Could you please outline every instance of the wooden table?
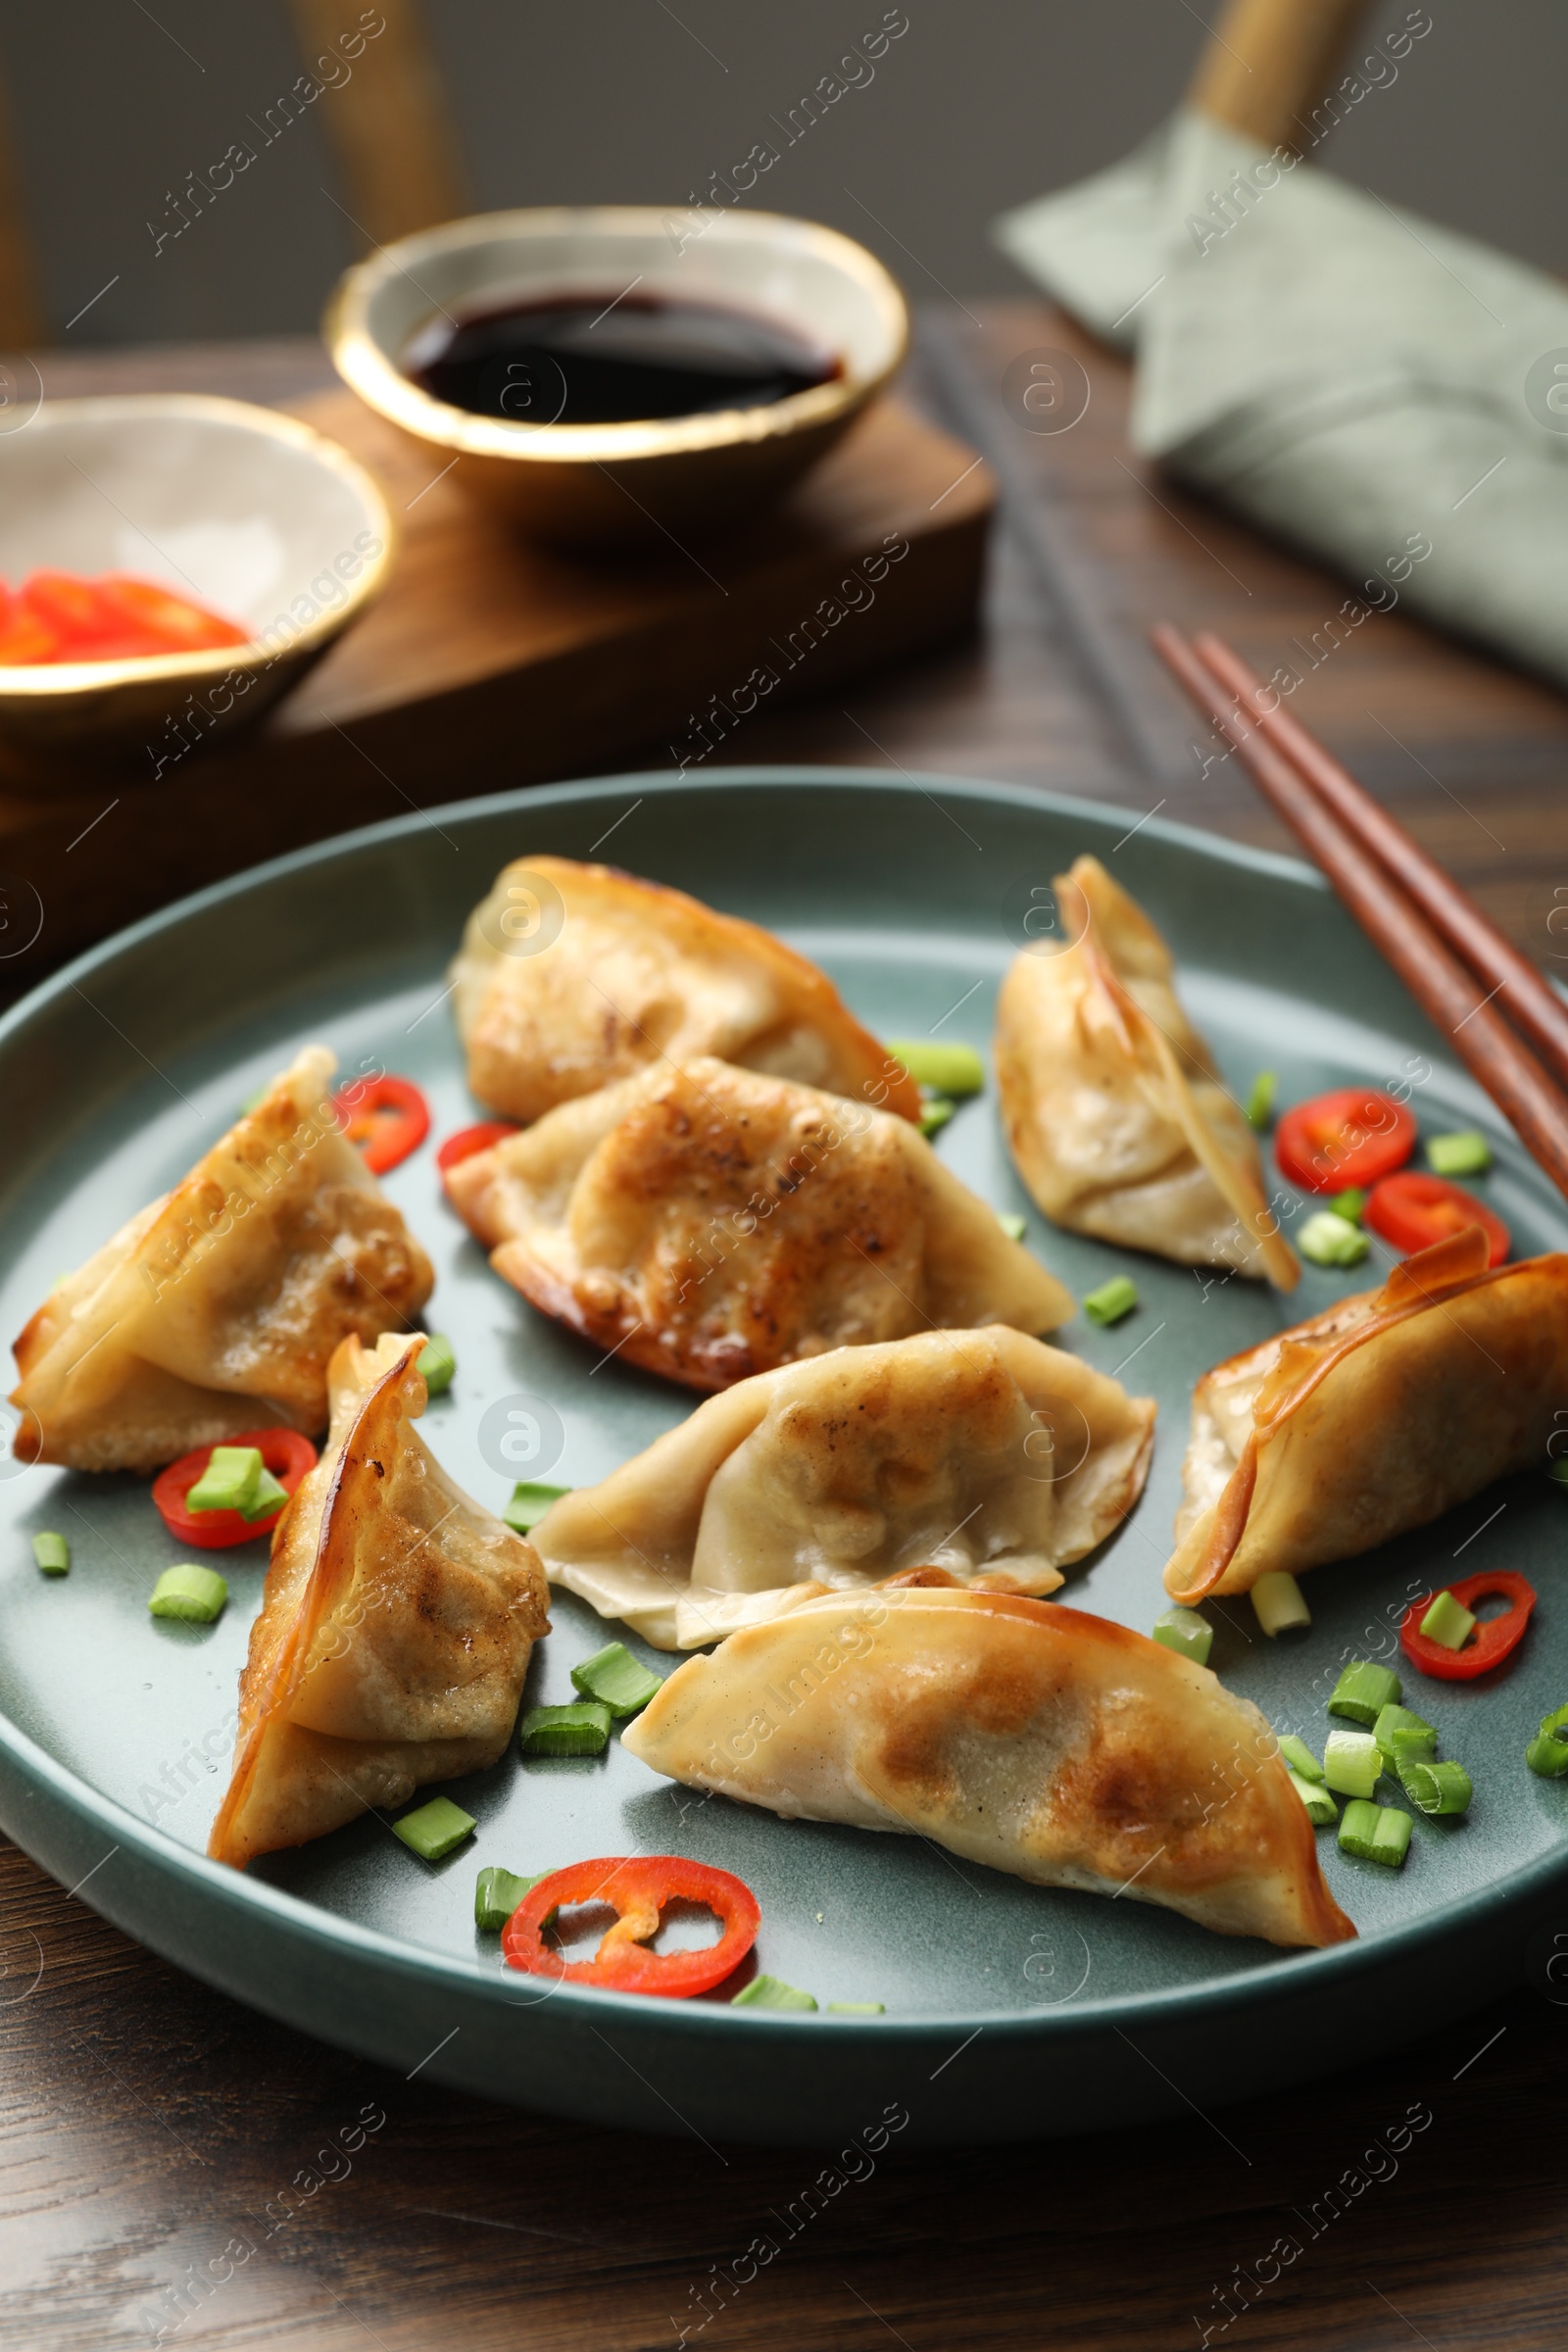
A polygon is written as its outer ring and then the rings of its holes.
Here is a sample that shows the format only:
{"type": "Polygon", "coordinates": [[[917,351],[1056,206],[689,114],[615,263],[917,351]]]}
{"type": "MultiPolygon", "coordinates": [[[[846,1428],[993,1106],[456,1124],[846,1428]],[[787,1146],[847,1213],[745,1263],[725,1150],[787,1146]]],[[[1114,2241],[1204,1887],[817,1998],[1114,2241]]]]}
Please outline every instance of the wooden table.
{"type": "MultiPolygon", "coordinates": [[[[1344,2075],[1288,2098],[1083,2142],[886,2157],[704,2328],[701,2289],[833,2155],[637,2140],[495,2107],[354,2061],[247,2012],[131,1945],[12,1848],[0,1849],[0,2342],[13,2352],[98,2352],[151,2340],[218,2346],[630,2352],[677,2345],[849,2352],[1170,2347],[1216,2343],[1395,2352],[1403,2345],[1538,2347],[1559,2332],[1568,2146],[1554,2132],[1555,2082],[1568,2086],[1568,2013],[1529,1987],[1394,2059],[1379,2057],[1380,2019],[1346,2040],[1344,2075]],[[376,2123],[345,2175],[318,2150],[368,2110],[376,2123]],[[204,2296],[189,2281],[234,2239],[257,2248],[204,2296]],[[262,2239],[254,2218],[288,2199],[294,2216],[262,2239]],[[1411,2114],[1429,2119],[1398,2154],[1388,2137],[1411,2114]],[[1270,2250],[1284,2236],[1303,2249],[1284,2266],[1270,2250]]],[[[1125,447],[1126,372],[1042,306],[1022,302],[928,318],[913,388],[993,461],[1008,502],[981,638],[820,705],[757,718],[731,745],[733,759],[899,765],[1029,781],[1276,844],[1275,824],[1193,722],[1142,642],[1155,615],[1219,626],[1265,671],[1290,661],[1303,675],[1295,706],[1535,954],[1568,956],[1548,918],[1568,898],[1568,710],[1560,699],[1391,614],[1374,618],[1312,666],[1312,640],[1344,600],[1341,585],[1145,473],[1125,447]],[[1093,383],[1089,413],[1070,433],[1036,436],[1007,413],[1000,378],[1020,352],[1075,351],[1093,383]]],[[[49,391],[185,386],[282,401],[328,379],[315,347],[272,343],[43,363],[49,391]]]]}

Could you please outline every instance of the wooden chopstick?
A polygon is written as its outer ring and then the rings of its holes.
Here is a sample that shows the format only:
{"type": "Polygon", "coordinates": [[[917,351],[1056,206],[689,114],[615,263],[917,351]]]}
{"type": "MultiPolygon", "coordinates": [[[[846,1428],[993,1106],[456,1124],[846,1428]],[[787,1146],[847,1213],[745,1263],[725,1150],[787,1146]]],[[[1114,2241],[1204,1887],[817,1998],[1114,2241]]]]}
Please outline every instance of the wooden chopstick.
{"type": "Polygon", "coordinates": [[[1221,638],[1204,632],[1194,643],[1202,664],[1230,688],[1261,731],[1425,912],[1437,930],[1502,1002],[1499,1008],[1564,1085],[1568,1083],[1568,1009],[1536,966],[1495,928],[1464,891],[1356,781],[1343,765],[1284,708],[1268,708],[1264,683],[1221,638]]]}
{"type": "Polygon", "coordinates": [[[1427,917],[1324,802],[1277,743],[1237,707],[1229,685],[1205,665],[1193,643],[1167,623],[1151,632],[1156,650],[1197,705],[1231,742],[1254,780],[1329,879],[1352,915],[1515,1128],[1525,1146],[1566,1196],[1568,1192],[1568,1100],[1491,1002],[1478,996],[1475,977],[1445,944],[1427,917]]]}

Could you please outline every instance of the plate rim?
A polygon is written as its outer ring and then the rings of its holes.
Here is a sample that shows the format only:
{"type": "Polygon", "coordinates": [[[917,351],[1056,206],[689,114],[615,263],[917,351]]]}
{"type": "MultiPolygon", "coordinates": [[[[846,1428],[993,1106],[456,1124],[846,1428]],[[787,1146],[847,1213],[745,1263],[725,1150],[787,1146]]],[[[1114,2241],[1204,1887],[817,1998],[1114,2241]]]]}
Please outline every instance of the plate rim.
{"type": "MultiPolygon", "coordinates": [[[[833,2018],[835,2028],[866,2042],[919,2043],[974,2026],[995,2036],[1035,2044],[1100,2035],[1118,2024],[1168,2025],[1222,2015],[1241,2004],[1274,2008],[1301,1995],[1348,1996],[1361,1979],[1396,1969],[1436,1935],[1456,1936],[1568,1880],[1567,1840],[1559,1853],[1540,1856],[1421,1918],[1327,1947],[1276,1947],[1253,1967],[1168,1986],[1035,2010],[947,2009],[868,2019],[833,2018]]],[[[520,2003],[511,1973],[397,1937],[198,1853],[78,1777],[0,1710],[0,1751],[26,1782],[46,1788],[69,1814],[133,1851],[142,1867],[227,1910],[234,1922],[258,1912],[321,1954],[349,1949],[382,1968],[513,2010],[542,2009],[545,2002],[520,2003]]],[[[761,785],[865,791],[902,799],[938,785],[947,796],[1088,822],[1096,831],[1139,813],[1114,803],[940,772],[779,764],[709,769],[701,777],[647,770],[514,789],[442,805],[442,817],[460,822],[594,803],[641,786],[645,799],[692,791],[733,792],[761,785]]],[[[78,979],[216,906],[286,877],[417,833],[435,820],[418,810],[326,838],[242,870],[143,916],[47,975],[0,1017],[0,1050],[78,979]]],[[[680,2038],[713,2032],[772,2035],[796,2030],[799,2018],[697,2000],[675,2001],[559,1983],[553,1995],[579,2024],[610,2018],[680,2038]]],[[[1328,880],[1302,860],[1170,819],[1148,817],[1137,828],[1190,854],[1330,897],[1328,880]]]]}
{"type": "MultiPolygon", "coordinates": [[[[776,764],[705,769],[702,774],[653,770],[527,786],[437,805],[443,817],[458,821],[543,807],[570,806],[617,796],[630,786],[642,786],[645,799],[695,789],[718,792],[766,784],[811,789],[866,787],[897,797],[936,785],[949,796],[986,802],[1001,800],[1024,810],[1044,809],[1096,823],[1130,817],[1140,833],[1237,866],[1307,887],[1320,896],[1331,896],[1331,886],[1317,868],[1291,855],[1236,842],[1177,820],[1145,815],[1122,805],[1015,784],[915,769],[895,773],[877,768],[776,764]]],[[[418,809],[330,836],[262,861],[185,895],[119,929],[35,981],[15,1004],[0,1013],[0,1047],[20,1021],[104,962],[232,898],[348,852],[388,843],[436,823],[430,810],[418,809]]]]}

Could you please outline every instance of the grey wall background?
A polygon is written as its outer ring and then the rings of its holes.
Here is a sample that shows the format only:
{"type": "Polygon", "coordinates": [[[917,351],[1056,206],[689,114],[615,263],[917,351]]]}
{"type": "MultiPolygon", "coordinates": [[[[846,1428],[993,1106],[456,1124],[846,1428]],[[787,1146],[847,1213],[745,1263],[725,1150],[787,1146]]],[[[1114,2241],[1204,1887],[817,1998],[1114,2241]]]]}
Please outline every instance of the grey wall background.
{"type": "MultiPolygon", "coordinates": [[[[300,67],[281,0],[52,0],[0,17],[0,50],[56,340],[74,345],[307,330],[356,248],[320,126],[328,92],[179,236],[153,250],[187,172],[213,164],[292,82],[300,67]]],[[[1109,162],[1152,126],[1183,87],[1213,9],[1191,0],[902,0],[910,24],[866,85],[850,92],[784,154],[757,192],[769,206],[825,220],[869,243],[918,299],[1018,290],[1023,280],[986,242],[995,213],[1109,162]]],[[[426,0],[480,207],[584,200],[681,204],[748,151],[883,13],[885,0],[426,0]]],[[[1555,270],[1568,267],[1561,107],[1568,80],[1568,11],[1559,0],[1427,0],[1434,30],[1317,154],[1323,166],[1555,270]]],[[[1408,0],[1376,9],[1368,35],[1405,16],[1408,0]]],[[[343,0],[346,28],[361,0],[343,0]]]]}

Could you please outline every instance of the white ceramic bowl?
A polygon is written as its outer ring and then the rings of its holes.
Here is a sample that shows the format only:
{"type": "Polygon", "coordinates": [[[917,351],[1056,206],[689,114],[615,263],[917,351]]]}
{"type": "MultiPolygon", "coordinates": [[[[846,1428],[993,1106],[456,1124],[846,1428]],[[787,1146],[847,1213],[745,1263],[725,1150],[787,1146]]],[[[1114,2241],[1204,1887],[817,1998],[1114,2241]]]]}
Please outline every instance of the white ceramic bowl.
{"type": "Polygon", "coordinates": [[[291,686],[379,591],[393,559],[394,523],[376,483],[344,450],[300,421],[249,404],[202,396],[151,394],[44,402],[25,422],[0,435],[0,577],[15,587],[33,569],[135,573],[193,598],[253,633],[244,646],[103,662],[0,666],[0,732],[36,752],[146,757],[152,778],[161,742],[171,753],[249,722],[291,686]]]}
{"type": "Polygon", "coordinates": [[[542,536],[579,544],[619,544],[729,525],[784,488],[830,446],[899,367],[907,345],[907,311],[898,285],[876,260],[853,240],[814,223],[751,210],[691,215],[636,206],[514,211],[464,220],[406,238],[349,270],[324,316],[323,332],[338,371],[370,407],[431,449],[436,466],[457,457],[455,479],[542,536]],[[434,399],[403,372],[402,360],[415,333],[442,310],[457,313],[560,292],[614,294],[635,284],[642,293],[717,303],[770,316],[841,361],[838,378],[765,406],[654,420],[572,426],[477,416],[434,399]]]}

